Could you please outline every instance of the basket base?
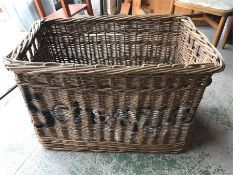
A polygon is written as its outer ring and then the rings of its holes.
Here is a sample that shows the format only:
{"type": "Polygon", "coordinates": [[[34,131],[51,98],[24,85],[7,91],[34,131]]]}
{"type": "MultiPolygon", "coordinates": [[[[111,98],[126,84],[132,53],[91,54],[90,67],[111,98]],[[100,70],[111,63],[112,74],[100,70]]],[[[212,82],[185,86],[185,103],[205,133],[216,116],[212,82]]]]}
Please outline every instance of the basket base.
{"type": "Polygon", "coordinates": [[[154,144],[156,145],[148,144],[143,145],[135,144],[131,144],[111,142],[105,142],[101,143],[91,142],[87,144],[84,142],[80,142],[68,140],[62,140],[64,141],[59,141],[41,142],[44,148],[61,151],[83,151],[104,152],[136,152],[165,153],[179,153],[183,151],[185,147],[185,143],[183,142],[174,143],[170,144],[154,144]]]}

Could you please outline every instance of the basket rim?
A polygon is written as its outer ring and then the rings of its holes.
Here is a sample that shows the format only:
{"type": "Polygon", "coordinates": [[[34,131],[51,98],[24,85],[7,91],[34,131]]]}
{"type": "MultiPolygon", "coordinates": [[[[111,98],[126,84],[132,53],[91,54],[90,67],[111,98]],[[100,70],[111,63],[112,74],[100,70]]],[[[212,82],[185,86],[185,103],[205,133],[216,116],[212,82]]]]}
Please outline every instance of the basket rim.
{"type": "Polygon", "coordinates": [[[150,15],[136,16],[107,15],[103,16],[90,16],[78,18],[56,19],[48,20],[42,19],[38,20],[33,24],[24,40],[12,51],[6,56],[3,59],[5,66],[8,70],[14,71],[16,73],[36,74],[47,73],[67,73],[72,72],[78,74],[89,74],[93,73],[98,74],[105,74],[112,75],[121,74],[144,73],[157,74],[162,73],[185,74],[202,74],[211,73],[211,74],[223,71],[225,67],[223,58],[217,49],[212,45],[204,34],[197,29],[192,21],[189,16],[171,15],[150,15]],[[86,21],[97,21],[103,19],[111,21],[114,20],[118,20],[129,19],[133,20],[138,19],[143,20],[149,18],[155,20],[162,20],[173,19],[182,20],[193,32],[194,36],[198,38],[197,42],[203,46],[209,54],[210,54],[218,58],[212,63],[178,64],[166,64],[164,63],[156,65],[157,64],[145,64],[137,66],[111,65],[100,65],[102,64],[93,65],[70,63],[40,62],[36,62],[17,60],[20,55],[25,53],[35,38],[42,25],[49,23],[57,23],[62,24],[67,23],[71,23],[75,21],[86,21]]]}

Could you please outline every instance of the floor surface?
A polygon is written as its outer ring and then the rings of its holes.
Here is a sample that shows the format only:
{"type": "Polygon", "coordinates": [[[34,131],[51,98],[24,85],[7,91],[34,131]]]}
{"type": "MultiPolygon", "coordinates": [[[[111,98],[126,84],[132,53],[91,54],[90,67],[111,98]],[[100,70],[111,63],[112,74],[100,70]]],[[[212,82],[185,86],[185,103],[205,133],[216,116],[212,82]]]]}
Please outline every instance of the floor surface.
{"type": "MultiPolygon", "coordinates": [[[[219,49],[225,59],[226,67],[225,71],[219,74],[214,75],[212,84],[207,88],[203,99],[199,107],[195,124],[195,128],[191,138],[190,146],[187,152],[179,154],[156,154],[134,153],[106,153],[50,151],[42,148],[36,137],[26,108],[22,97],[18,89],[15,90],[0,102],[0,175],[9,175],[14,174],[27,175],[70,175],[74,174],[85,175],[122,175],[137,175],[158,174],[165,175],[169,174],[173,175],[200,174],[207,175],[211,174],[216,175],[230,175],[233,171],[233,90],[233,46],[227,45],[225,50],[219,49]]],[[[1,87],[5,86],[0,91],[3,92],[10,84],[14,84],[13,76],[4,70],[1,62],[0,73],[1,87]]],[[[213,30],[208,27],[201,27],[201,30],[209,37],[213,36],[213,30]]],[[[14,36],[8,34],[6,37],[14,43],[21,37],[20,35],[14,36]]],[[[3,56],[3,50],[0,50],[0,56],[3,56]]],[[[15,47],[12,44],[8,47],[15,47]]]]}

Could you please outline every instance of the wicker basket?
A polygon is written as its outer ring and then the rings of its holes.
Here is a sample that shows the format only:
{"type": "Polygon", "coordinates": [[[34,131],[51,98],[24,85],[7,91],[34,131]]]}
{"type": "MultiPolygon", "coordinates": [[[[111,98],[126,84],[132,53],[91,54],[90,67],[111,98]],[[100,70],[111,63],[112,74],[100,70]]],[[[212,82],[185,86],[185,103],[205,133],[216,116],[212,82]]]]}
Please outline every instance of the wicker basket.
{"type": "Polygon", "coordinates": [[[210,84],[212,74],[224,70],[224,64],[221,56],[216,49],[211,45],[203,34],[198,31],[188,17],[168,16],[102,16],[100,17],[88,17],[77,19],[40,20],[35,23],[24,41],[12,52],[5,59],[7,68],[15,72],[18,84],[21,90],[31,115],[35,131],[44,147],[59,150],[73,150],[112,151],[116,152],[127,151],[158,152],[178,152],[184,149],[190,127],[193,122],[194,116],[205,89],[210,84]]]}

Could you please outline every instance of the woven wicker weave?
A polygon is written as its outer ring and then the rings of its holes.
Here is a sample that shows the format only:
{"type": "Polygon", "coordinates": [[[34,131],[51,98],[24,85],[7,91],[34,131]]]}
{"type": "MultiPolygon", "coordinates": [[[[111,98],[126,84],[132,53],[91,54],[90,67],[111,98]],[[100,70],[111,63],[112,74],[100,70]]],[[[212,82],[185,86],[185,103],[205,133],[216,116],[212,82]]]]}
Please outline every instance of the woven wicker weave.
{"type": "Polygon", "coordinates": [[[198,31],[188,17],[148,16],[102,16],[100,17],[88,17],[77,19],[60,19],[47,21],[41,20],[35,23],[24,41],[12,52],[5,59],[7,68],[15,72],[18,83],[30,112],[36,133],[44,147],[59,150],[74,150],[113,151],[178,152],[184,149],[190,127],[193,122],[194,116],[205,89],[211,82],[211,77],[213,73],[222,71],[225,67],[221,56],[216,49],[211,45],[203,34],[198,31]]]}

